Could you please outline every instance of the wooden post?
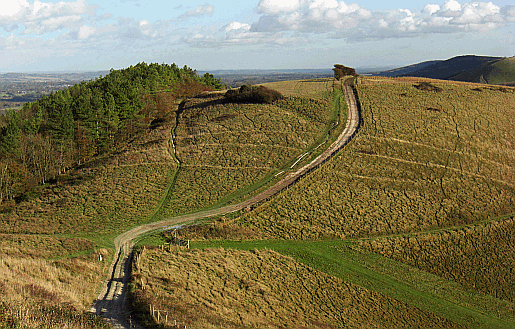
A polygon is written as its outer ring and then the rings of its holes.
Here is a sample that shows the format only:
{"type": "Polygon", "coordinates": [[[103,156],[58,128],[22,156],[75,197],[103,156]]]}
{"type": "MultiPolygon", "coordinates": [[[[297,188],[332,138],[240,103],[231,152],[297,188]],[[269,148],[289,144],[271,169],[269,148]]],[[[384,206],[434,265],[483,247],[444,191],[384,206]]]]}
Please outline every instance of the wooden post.
{"type": "Polygon", "coordinates": [[[187,247],[189,250],[190,246],[190,240],[187,240],[187,247]]]}
{"type": "Polygon", "coordinates": [[[160,310],[157,310],[157,322],[160,323],[160,310]]]}

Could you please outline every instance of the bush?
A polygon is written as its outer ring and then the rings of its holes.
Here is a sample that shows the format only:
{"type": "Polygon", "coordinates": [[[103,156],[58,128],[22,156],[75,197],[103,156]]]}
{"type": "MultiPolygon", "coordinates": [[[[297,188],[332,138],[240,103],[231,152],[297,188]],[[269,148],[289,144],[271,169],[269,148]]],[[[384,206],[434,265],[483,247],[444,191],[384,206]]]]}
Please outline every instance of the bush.
{"type": "Polygon", "coordinates": [[[442,90],[442,89],[428,82],[422,82],[417,85],[413,86],[416,88],[423,91],[441,92],[442,90]]]}
{"type": "Polygon", "coordinates": [[[283,98],[282,94],[275,90],[268,88],[264,86],[257,86],[243,85],[238,89],[234,89],[228,90],[225,96],[227,100],[231,102],[244,103],[262,103],[271,104],[283,98]]]}

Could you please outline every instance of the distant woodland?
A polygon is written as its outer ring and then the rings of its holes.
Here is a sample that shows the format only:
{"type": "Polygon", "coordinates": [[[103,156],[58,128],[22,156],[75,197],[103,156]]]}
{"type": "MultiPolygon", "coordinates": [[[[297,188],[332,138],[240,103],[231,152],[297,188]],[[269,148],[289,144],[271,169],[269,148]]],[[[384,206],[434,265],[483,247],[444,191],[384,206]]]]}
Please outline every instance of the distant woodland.
{"type": "Polygon", "coordinates": [[[21,110],[8,110],[6,114],[0,117],[0,202],[17,198],[22,198],[33,191],[36,186],[43,184],[72,167],[80,164],[98,155],[109,153],[138,134],[154,127],[169,116],[172,103],[178,98],[197,94],[204,90],[212,90],[224,87],[219,79],[208,73],[199,76],[196,71],[186,66],[180,68],[174,64],[152,64],[140,63],[122,70],[111,70],[108,75],[88,82],[82,82],[44,96],[39,100],[24,104],[21,110]]]}

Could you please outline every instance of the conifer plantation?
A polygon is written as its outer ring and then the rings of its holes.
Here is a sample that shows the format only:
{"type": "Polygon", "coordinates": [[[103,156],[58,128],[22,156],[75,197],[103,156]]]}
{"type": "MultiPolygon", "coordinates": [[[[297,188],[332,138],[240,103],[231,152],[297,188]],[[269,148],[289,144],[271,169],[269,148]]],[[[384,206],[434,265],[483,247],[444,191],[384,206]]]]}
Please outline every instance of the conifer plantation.
{"type": "Polygon", "coordinates": [[[36,102],[26,103],[22,110],[18,111],[11,110],[1,118],[0,129],[0,202],[17,198],[23,199],[33,191],[37,185],[43,184],[72,167],[81,164],[95,156],[113,152],[121,145],[133,139],[143,131],[154,128],[167,120],[170,113],[170,105],[175,98],[194,95],[204,90],[212,90],[222,87],[220,80],[208,73],[199,77],[196,71],[186,66],[180,68],[174,64],[147,64],[143,62],[122,70],[111,70],[107,76],[72,86],[64,90],[53,93],[36,102]]]}

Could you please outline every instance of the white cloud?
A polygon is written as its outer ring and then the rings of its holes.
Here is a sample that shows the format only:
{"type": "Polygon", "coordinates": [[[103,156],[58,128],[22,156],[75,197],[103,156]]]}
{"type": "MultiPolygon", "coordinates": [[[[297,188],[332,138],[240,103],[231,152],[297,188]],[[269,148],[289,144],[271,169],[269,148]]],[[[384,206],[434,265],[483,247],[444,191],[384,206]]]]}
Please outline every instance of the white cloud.
{"type": "Polygon", "coordinates": [[[85,26],[80,27],[78,33],[78,38],[81,39],[86,39],[93,34],[96,30],[95,28],[84,25],[85,26]]]}
{"type": "Polygon", "coordinates": [[[208,4],[199,6],[192,10],[186,11],[176,19],[155,22],[143,19],[119,18],[116,22],[111,14],[96,15],[95,8],[83,0],[75,0],[71,2],[45,2],[38,0],[0,0],[0,50],[17,49],[20,53],[45,49],[50,53],[66,52],[73,54],[102,51],[105,55],[114,52],[138,52],[145,48],[149,52],[168,51],[178,44],[199,48],[208,48],[241,46],[292,47],[318,45],[322,42],[335,44],[334,39],[343,39],[349,42],[354,42],[416,37],[434,34],[464,33],[479,31],[491,31],[515,21],[515,6],[505,6],[501,8],[490,2],[459,3],[454,0],[441,0],[440,4],[427,4],[419,13],[405,8],[383,11],[372,11],[357,4],[334,0],[260,0],[255,10],[260,15],[256,21],[232,21],[208,25],[203,25],[201,19],[195,19],[193,24],[186,20],[196,17],[204,17],[214,14],[214,7],[208,4]]]}
{"type": "Polygon", "coordinates": [[[230,24],[226,25],[223,29],[227,32],[233,31],[236,30],[243,30],[247,31],[250,30],[250,25],[245,23],[235,22],[231,22],[230,24]]]}
{"type": "Polygon", "coordinates": [[[423,13],[430,15],[437,13],[439,10],[440,12],[440,6],[437,4],[429,4],[425,6],[423,10],[423,13]]]}
{"type": "Polygon", "coordinates": [[[0,19],[5,18],[9,18],[16,17],[22,15],[25,10],[29,7],[29,3],[25,0],[0,0],[0,19]]]}
{"type": "Polygon", "coordinates": [[[444,1],[443,5],[435,4],[428,4],[419,12],[413,12],[407,9],[402,9],[383,11],[372,11],[355,4],[348,4],[343,1],[331,0],[307,0],[295,1],[261,0],[257,8],[258,12],[263,14],[258,21],[253,23],[250,32],[273,33],[280,32],[326,34],[334,38],[343,38],[350,41],[371,40],[394,38],[413,37],[435,33],[441,34],[482,30],[486,31],[496,29],[511,21],[515,21],[515,7],[510,6],[502,9],[491,2],[477,2],[461,4],[455,0],[444,1]]]}
{"type": "Polygon", "coordinates": [[[89,5],[83,0],[77,0],[73,2],[44,3],[38,0],[31,3],[25,0],[0,0],[0,27],[7,31],[14,31],[13,26],[17,29],[23,28],[22,34],[41,34],[51,32],[58,30],[77,28],[83,25],[88,18],[94,16],[94,7],[89,5]]]}
{"type": "Polygon", "coordinates": [[[445,2],[442,8],[442,11],[447,12],[447,11],[456,12],[461,11],[462,8],[460,3],[455,0],[450,0],[445,2]]]}
{"type": "Polygon", "coordinates": [[[298,0],[260,0],[260,1],[256,9],[259,13],[268,14],[275,14],[293,12],[299,9],[302,3],[298,0]]]}
{"type": "Polygon", "coordinates": [[[199,5],[196,9],[188,11],[178,17],[179,20],[184,20],[193,17],[200,17],[208,15],[212,15],[214,11],[214,6],[207,4],[200,6],[199,5]]]}

